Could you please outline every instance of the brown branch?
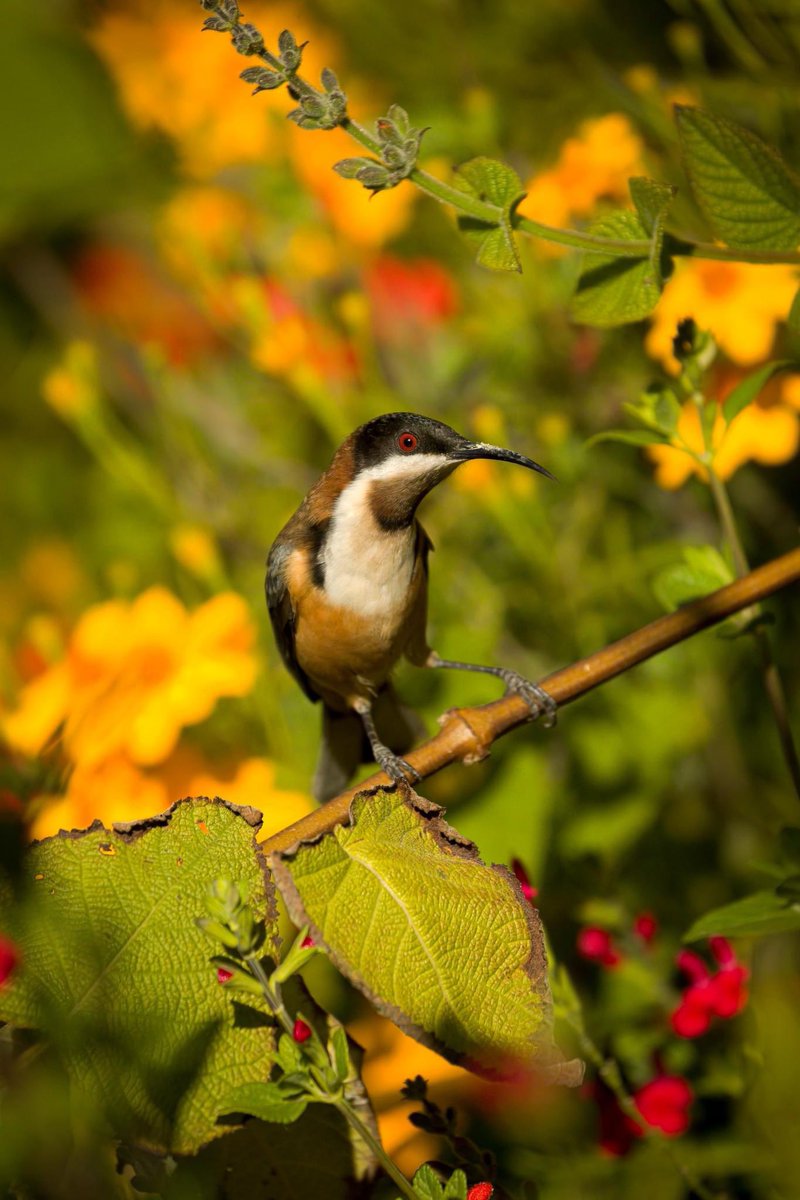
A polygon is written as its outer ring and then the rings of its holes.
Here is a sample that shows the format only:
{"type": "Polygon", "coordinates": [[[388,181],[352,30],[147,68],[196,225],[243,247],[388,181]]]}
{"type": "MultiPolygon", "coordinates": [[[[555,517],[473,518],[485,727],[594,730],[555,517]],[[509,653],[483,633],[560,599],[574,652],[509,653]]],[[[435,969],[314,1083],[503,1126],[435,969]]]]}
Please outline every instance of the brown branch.
{"type": "MultiPolygon", "coordinates": [[[[727,586],[654,621],[588,657],[546,677],[540,683],[561,707],[641,662],[719,622],[788,585],[800,581],[800,548],[769,562],[727,586]]],[[[475,762],[487,756],[493,742],[508,731],[530,720],[528,705],[518,696],[509,694],[497,701],[478,707],[451,710],[440,718],[441,732],[405,756],[423,778],[431,775],[454,761],[475,762]]],[[[381,771],[264,841],[265,853],[287,850],[298,842],[318,837],[346,820],[354,796],[365,789],[390,783],[381,771]]]]}

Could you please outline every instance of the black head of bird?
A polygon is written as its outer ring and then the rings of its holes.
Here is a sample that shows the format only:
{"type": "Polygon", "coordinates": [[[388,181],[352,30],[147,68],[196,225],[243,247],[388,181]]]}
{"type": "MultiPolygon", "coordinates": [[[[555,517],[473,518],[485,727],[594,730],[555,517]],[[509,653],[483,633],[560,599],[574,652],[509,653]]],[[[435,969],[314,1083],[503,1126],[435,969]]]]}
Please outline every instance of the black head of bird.
{"type": "Polygon", "coordinates": [[[439,421],[413,413],[389,413],[358,427],[341,445],[328,468],[274,542],[267,561],[266,596],[276,640],[284,661],[310,699],[323,702],[323,744],[313,789],[318,800],[325,800],[343,788],[365,755],[364,736],[375,759],[392,778],[416,777],[416,772],[398,755],[407,751],[419,730],[411,713],[399,706],[389,683],[391,671],[402,655],[418,666],[457,668],[493,674],[527,699],[532,708],[552,719],[555,705],[542,690],[513,670],[442,660],[429,647],[426,636],[428,556],[432,545],[416,518],[417,507],[426,494],[464,462],[481,458],[512,463],[553,478],[543,466],[516,452],[466,438],[439,421]]]}

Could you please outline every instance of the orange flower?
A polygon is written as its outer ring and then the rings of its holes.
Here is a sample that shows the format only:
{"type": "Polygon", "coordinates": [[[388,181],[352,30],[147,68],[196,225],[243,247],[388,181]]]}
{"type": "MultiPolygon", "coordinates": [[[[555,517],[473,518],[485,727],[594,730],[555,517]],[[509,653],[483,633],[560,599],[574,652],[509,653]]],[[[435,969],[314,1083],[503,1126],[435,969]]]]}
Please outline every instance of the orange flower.
{"type": "MultiPolygon", "coordinates": [[[[793,409],[782,403],[767,405],[752,403],[740,412],[730,423],[726,423],[721,410],[716,413],[711,440],[714,472],[723,480],[733,475],[742,465],[751,460],[767,465],[776,465],[793,459],[800,445],[800,419],[793,409]]],[[[657,445],[648,448],[648,455],[656,465],[656,481],[666,489],[678,489],[693,473],[704,480],[708,477],[706,468],[680,447],[680,442],[676,437],[673,446],[657,445]]],[[[677,428],[678,436],[697,455],[705,453],[699,412],[696,405],[690,401],[683,406],[677,428]]]]}
{"type": "MultiPolygon", "coordinates": [[[[156,128],[175,140],[185,168],[196,177],[207,178],[234,164],[262,161],[284,143],[287,97],[284,89],[253,97],[249,88],[237,77],[247,63],[234,52],[227,36],[201,31],[203,15],[195,6],[169,3],[164,0],[133,0],[122,9],[117,5],[107,10],[90,37],[116,78],[124,104],[132,119],[143,128],[156,128]]],[[[329,42],[294,6],[252,3],[247,5],[247,16],[263,33],[268,45],[275,46],[280,29],[291,28],[300,42],[311,40],[303,55],[303,72],[317,80],[323,65],[336,66],[329,42]]]]}
{"type": "Polygon", "coordinates": [[[403,1170],[410,1174],[425,1160],[435,1155],[437,1140],[412,1126],[407,1116],[417,1106],[401,1097],[400,1090],[406,1079],[421,1075],[429,1082],[429,1096],[443,1105],[457,1103],[459,1097],[474,1092],[476,1085],[475,1077],[465,1070],[449,1063],[439,1055],[403,1033],[389,1021],[373,1013],[350,1025],[347,1030],[364,1049],[363,1079],[375,1106],[381,1140],[387,1151],[403,1170]]]}
{"type": "Polygon", "coordinates": [[[91,607],[82,617],[71,636],[65,659],[46,670],[22,690],[17,709],[6,717],[2,729],[11,746],[30,755],[38,754],[63,723],[65,751],[73,762],[90,768],[123,751],[137,764],[161,762],[175,747],[181,728],[205,719],[221,696],[244,696],[253,686],[256,666],[252,651],[254,628],[243,600],[233,593],[220,594],[191,613],[165,589],[154,587],[131,603],[111,601],[91,607]]]}
{"type": "Polygon", "coordinates": [[[672,341],[678,321],[691,316],[700,328],[710,330],[718,344],[733,362],[745,366],[759,363],[769,356],[778,323],[785,318],[798,286],[797,271],[791,267],[782,265],[768,266],[689,259],[677,262],[674,273],[667,283],[655,312],[645,343],[647,351],[674,374],[680,369],[672,353],[672,341]]]}
{"type": "Polygon", "coordinates": [[[628,200],[628,177],[642,173],[643,144],[625,115],[618,113],[610,114],[583,122],[577,134],[564,143],[558,160],[553,167],[534,176],[526,186],[528,194],[521,206],[521,211],[539,221],[554,226],[565,226],[572,216],[589,216],[601,199],[628,200]]]}
{"type": "Polygon", "coordinates": [[[252,807],[263,812],[264,820],[260,836],[266,837],[291,824],[310,811],[313,805],[309,795],[275,788],[275,764],[263,758],[250,758],[231,768],[209,764],[190,750],[180,748],[163,764],[154,770],[145,770],[133,763],[127,754],[119,752],[99,763],[79,764],[72,773],[63,796],[42,797],[43,806],[29,829],[32,837],[39,838],[55,835],[60,829],[85,828],[96,818],[106,825],[143,819],[161,812],[176,800],[188,796],[219,796],[233,804],[252,807]]]}
{"type": "Polygon", "coordinates": [[[381,245],[399,234],[407,225],[416,196],[416,190],[411,184],[403,183],[394,188],[373,194],[354,181],[344,179],[333,171],[333,164],[339,160],[359,154],[359,148],[341,128],[329,131],[305,131],[292,124],[290,132],[289,149],[296,174],[315,195],[335,229],[357,246],[369,248],[381,245]]]}

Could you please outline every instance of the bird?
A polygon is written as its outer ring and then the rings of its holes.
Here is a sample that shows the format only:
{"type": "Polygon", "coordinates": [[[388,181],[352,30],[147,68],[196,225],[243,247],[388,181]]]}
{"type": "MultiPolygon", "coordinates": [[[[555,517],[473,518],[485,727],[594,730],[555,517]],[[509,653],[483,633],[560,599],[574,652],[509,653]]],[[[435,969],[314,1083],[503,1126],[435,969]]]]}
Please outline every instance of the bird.
{"type": "Polygon", "coordinates": [[[342,790],[369,753],[392,780],[415,783],[420,776],[403,757],[421,730],[418,718],[400,703],[391,685],[391,672],[402,656],[418,667],[475,671],[499,677],[508,691],[522,695],[535,715],[553,723],[557,705],[543,689],[514,670],[443,659],[427,644],[428,559],[433,544],[415,515],[422,499],[462,464],[478,458],[508,462],[554,478],[546,468],[519,453],[466,438],[441,421],[411,412],[394,412],[375,417],[355,429],[336,451],[331,463],[275,539],[268,554],[265,589],[268,610],[281,659],[310,700],[322,703],[322,744],[311,790],[320,804],[342,790]]]}

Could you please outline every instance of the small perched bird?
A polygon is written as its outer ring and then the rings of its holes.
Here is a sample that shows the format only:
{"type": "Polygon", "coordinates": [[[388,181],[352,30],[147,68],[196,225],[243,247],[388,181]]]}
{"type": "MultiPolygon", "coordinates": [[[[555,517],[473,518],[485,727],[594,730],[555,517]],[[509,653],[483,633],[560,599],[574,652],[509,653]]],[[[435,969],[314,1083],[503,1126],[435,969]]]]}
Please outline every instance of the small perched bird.
{"type": "Polygon", "coordinates": [[[432,545],[415,514],[421,500],[462,463],[478,458],[511,462],[553,478],[545,468],[521,454],[465,438],[441,422],[414,413],[392,413],[375,418],[356,429],[338,449],[330,465],[275,540],[267,557],[266,599],[281,658],[309,698],[323,703],[323,743],[312,790],[320,803],[343,789],[360,763],[368,760],[364,734],[376,762],[394,780],[419,776],[399,754],[407,752],[419,730],[413,714],[399,705],[389,682],[392,669],[402,656],[421,667],[462,669],[493,674],[526,699],[534,713],[554,720],[555,702],[541,688],[511,669],[443,660],[428,645],[426,634],[428,558],[432,545]]]}

